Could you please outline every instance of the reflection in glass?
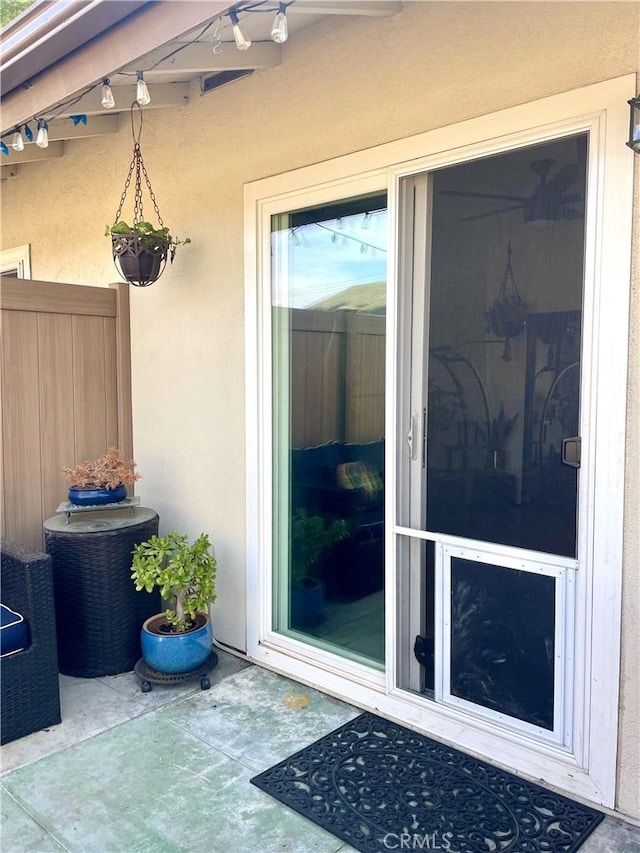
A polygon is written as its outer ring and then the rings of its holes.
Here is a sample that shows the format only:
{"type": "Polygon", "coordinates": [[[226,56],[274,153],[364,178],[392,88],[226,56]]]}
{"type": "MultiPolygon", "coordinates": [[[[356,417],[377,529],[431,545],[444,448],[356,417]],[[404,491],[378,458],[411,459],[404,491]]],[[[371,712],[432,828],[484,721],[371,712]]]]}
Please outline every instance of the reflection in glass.
{"type": "Polygon", "coordinates": [[[427,424],[427,483],[426,530],[572,557],[576,556],[578,470],[562,464],[562,439],[579,435],[581,336],[587,136],[581,135],[540,144],[438,170],[432,174],[432,232],[429,300],[427,424]]]}
{"type": "Polygon", "coordinates": [[[451,693],[455,696],[553,731],[554,692],[555,578],[457,558],[452,558],[451,627],[451,693]]]}
{"type": "Polygon", "coordinates": [[[279,215],[272,219],[272,263],[274,547],[274,625],[278,632],[292,634],[314,645],[378,667],[384,662],[384,409],[386,278],[386,196],[377,194],[279,215]]]}

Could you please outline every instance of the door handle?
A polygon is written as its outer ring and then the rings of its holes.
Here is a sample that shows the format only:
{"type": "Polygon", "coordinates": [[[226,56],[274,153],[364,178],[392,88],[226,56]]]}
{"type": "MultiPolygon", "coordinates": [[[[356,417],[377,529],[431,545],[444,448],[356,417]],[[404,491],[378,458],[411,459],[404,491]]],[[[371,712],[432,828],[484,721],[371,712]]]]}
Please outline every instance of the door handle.
{"type": "Polygon", "coordinates": [[[561,460],[564,464],[577,469],[580,468],[581,460],[581,436],[575,436],[573,437],[562,439],[562,451],[561,460]]]}
{"type": "Polygon", "coordinates": [[[407,443],[410,450],[410,456],[412,460],[417,460],[417,441],[416,443],[418,420],[417,415],[414,414],[411,418],[410,423],[409,430],[406,436],[407,443]]]}

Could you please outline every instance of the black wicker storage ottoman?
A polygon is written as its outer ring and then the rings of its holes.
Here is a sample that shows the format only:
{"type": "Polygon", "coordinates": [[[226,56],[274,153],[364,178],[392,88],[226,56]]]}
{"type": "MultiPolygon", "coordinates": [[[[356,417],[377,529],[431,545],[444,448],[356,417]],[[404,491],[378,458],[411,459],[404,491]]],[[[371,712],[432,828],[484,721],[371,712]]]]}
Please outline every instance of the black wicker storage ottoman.
{"type": "Polygon", "coordinates": [[[52,559],[56,613],[59,671],[66,675],[91,678],[131,671],[141,655],[140,632],[143,621],[163,609],[158,593],[136,592],[131,576],[132,547],[158,532],[158,515],[152,510],[139,506],[132,511],[105,512],[74,516],[70,522],[63,514],[44,521],[45,546],[52,559]]]}

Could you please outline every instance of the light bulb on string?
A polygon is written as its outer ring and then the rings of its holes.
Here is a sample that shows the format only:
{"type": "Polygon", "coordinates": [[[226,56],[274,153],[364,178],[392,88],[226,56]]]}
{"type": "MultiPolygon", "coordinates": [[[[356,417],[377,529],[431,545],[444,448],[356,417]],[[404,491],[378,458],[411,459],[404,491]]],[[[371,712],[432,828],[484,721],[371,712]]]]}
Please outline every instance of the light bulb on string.
{"type": "Polygon", "coordinates": [[[11,146],[16,152],[20,152],[24,150],[24,140],[21,131],[20,127],[17,127],[13,135],[12,140],[11,146]]]}
{"type": "Polygon", "coordinates": [[[141,106],[145,106],[151,103],[151,97],[146,83],[144,80],[142,71],[137,71],[136,98],[137,103],[141,106]]]}
{"type": "Polygon", "coordinates": [[[286,3],[281,2],[275,16],[271,31],[271,39],[276,43],[281,44],[287,41],[288,37],[288,24],[286,16],[286,3]]]}
{"type": "Polygon", "coordinates": [[[102,86],[102,95],[101,102],[103,107],[107,109],[112,109],[115,105],[115,100],[109,79],[104,79],[102,86]]]}
{"type": "Polygon", "coordinates": [[[46,121],[42,119],[38,119],[38,128],[36,140],[36,145],[42,149],[47,148],[49,144],[48,133],[48,125],[46,121]]]}
{"type": "Polygon", "coordinates": [[[237,48],[243,51],[248,49],[251,45],[251,40],[245,36],[240,26],[237,13],[232,9],[229,13],[229,17],[232,23],[232,30],[237,48]]]}

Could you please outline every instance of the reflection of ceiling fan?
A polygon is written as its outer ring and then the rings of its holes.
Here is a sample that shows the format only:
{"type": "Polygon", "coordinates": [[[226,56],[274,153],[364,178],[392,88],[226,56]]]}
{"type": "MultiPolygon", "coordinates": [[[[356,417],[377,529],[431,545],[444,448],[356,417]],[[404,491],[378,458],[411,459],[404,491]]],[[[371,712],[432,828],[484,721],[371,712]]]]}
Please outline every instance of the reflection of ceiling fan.
{"type": "Polygon", "coordinates": [[[583,218],[583,210],[570,207],[573,203],[581,201],[582,195],[576,192],[568,194],[567,190],[578,180],[580,173],[579,163],[567,163],[552,177],[548,176],[556,161],[550,158],[534,160],[531,164],[531,168],[539,178],[538,184],[531,196],[520,196],[458,190],[441,190],[440,195],[468,198],[476,198],[518,202],[509,206],[466,217],[460,221],[470,221],[500,214],[505,212],[522,209],[525,222],[548,220],[558,221],[562,219],[569,220],[583,218]]]}

